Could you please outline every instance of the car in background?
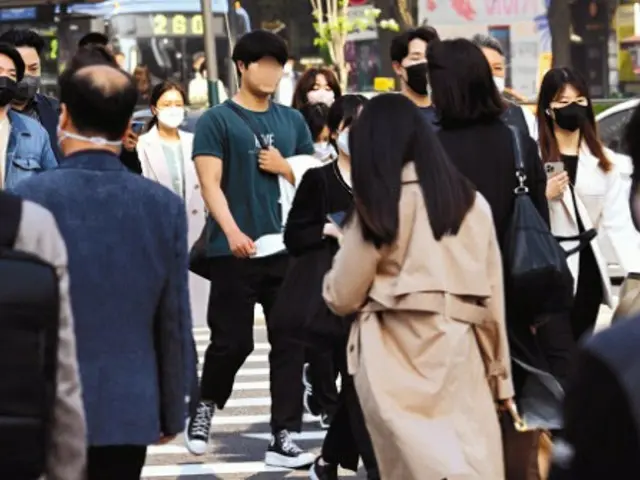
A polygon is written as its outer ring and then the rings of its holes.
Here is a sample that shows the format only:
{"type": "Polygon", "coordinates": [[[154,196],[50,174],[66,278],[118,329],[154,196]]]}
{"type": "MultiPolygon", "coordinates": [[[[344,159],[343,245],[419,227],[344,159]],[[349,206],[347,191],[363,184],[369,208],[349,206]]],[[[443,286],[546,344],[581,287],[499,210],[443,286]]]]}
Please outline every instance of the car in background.
{"type": "MultiPolygon", "coordinates": [[[[628,193],[631,187],[632,162],[626,153],[626,148],[624,144],[624,135],[625,129],[633,114],[636,108],[640,103],[640,98],[635,98],[623,102],[613,106],[596,115],[596,121],[598,128],[601,141],[606,147],[616,153],[613,161],[621,174],[628,193]]],[[[603,254],[608,262],[610,275],[613,279],[618,280],[624,276],[624,272],[617,263],[615,255],[608,239],[604,237],[603,242],[603,254]]]]}

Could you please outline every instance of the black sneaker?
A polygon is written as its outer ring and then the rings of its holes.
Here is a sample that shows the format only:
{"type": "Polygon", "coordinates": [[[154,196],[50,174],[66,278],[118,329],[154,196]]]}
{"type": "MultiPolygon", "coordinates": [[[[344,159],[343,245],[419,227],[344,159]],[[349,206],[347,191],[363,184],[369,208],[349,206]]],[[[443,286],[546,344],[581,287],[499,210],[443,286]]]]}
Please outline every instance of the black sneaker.
{"type": "Polygon", "coordinates": [[[321,408],[313,394],[313,389],[308,372],[309,368],[309,364],[305,363],[303,370],[302,381],[305,388],[303,395],[303,404],[306,411],[310,414],[314,416],[320,416],[321,412],[321,408]]]}
{"type": "Polygon", "coordinates": [[[203,455],[206,453],[210,436],[211,424],[215,409],[214,405],[210,403],[204,403],[200,402],[197,407],[195,415],[188,420],[185,433],[185,441],[188,451],[194,455],[203,455]]]}
{"type": "Polygon", "coordinates": [[[303,451],[297,444],[292,441],[291,434],[286,430],[282,430],[272,435],[271,442],[265,455],[265,464],[269,466],[295,469],[305,467],[311,465],[315,459],[315,455],[311,453],[303,451]]]}
{"type": "Polygon", "coordinates": [[[337,467],[336,465],[324,464],[326,465],[320,465],[319,461],[321,457],[318,457],[314,462],[309,472],[309,478],[312,480],[338,480],[337,467]]]}

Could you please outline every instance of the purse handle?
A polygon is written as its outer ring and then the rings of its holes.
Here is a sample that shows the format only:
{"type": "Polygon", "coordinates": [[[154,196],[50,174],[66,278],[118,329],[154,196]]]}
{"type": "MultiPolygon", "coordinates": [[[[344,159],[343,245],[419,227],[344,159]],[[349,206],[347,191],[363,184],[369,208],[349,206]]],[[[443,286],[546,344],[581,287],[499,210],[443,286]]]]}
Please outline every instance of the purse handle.
{"type": "Polygon", "coordinates": [[[515,195],[519,195],[528,194],[529,190],[526,184],[527,177],[525,172],[525,168],[523,160],[522,149],[520,138],[520,134],[517,128],[511,125],[507,125],[507,126],[511,132],[512,140],[512,147],[515,165],[515,174],[519,184],[514,190],[515,195]]]}

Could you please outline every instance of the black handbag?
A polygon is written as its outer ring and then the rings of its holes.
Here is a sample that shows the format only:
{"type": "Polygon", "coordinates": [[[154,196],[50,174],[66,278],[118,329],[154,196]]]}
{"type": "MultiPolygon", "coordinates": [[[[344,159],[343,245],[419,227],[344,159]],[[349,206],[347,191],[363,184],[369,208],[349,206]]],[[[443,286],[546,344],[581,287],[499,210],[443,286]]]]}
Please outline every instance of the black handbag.
{"type": "Polygon", "coordinates": [[[511,302],[515,302],[521,311],[527,312],[533,316],[564,311],[571,305],[573,297],[573,278],[566,259],[567,255],[554,236],[529,197],[519,133],[515,127],[509,126],[512,134],[513,148],[518,185],[514,190],[515,196],[513,213],[504,240],[503,258],[505,269],[505,280],[506,292],[511,302]]]}
{"type": "Polygon", "coordinates": [[[200,235],[192,247],[189,254],[189,270],[195,274],[207,280],[211,280],[210,273],[209,258],[207,254],[208,234],[208,229],[206,223],[200,235]]]}

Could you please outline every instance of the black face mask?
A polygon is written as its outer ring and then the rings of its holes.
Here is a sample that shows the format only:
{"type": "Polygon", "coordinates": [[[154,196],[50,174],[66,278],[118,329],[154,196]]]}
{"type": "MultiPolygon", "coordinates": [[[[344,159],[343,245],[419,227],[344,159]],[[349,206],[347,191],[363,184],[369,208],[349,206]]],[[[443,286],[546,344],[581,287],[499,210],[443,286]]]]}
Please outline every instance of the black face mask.
{"type": "Polygon", "coordinates": [[[14,99],[17,86],[16,82],[10,78],[5,76],[0,76],[0,108],[7,106],[14,99]]]}
{"type": "Polygon", "coordinates": [[[588,107],[580,105],[576,103],[572,103],[564,107],[552,109],[556,123],[561,129],[573,132],[581,128],[587,117],[587,109],[588,107]]]}
{"type": "Polygon", "coordinates": [[[37,76],[25,75],[23,79],[18,83],[14,100],[20,103],[24,103],[28,102],[33,99],[37,92],[40,87],[41,78],[37,76]]]}
{"type": "Polygon", "coordinates": [[[409,88],[419,95],[427,95],[428,91],[427,86],[428,86],[427,73],[427,62],[422,62],[405,68],[407,75],[406,81],[409,88]]]}

